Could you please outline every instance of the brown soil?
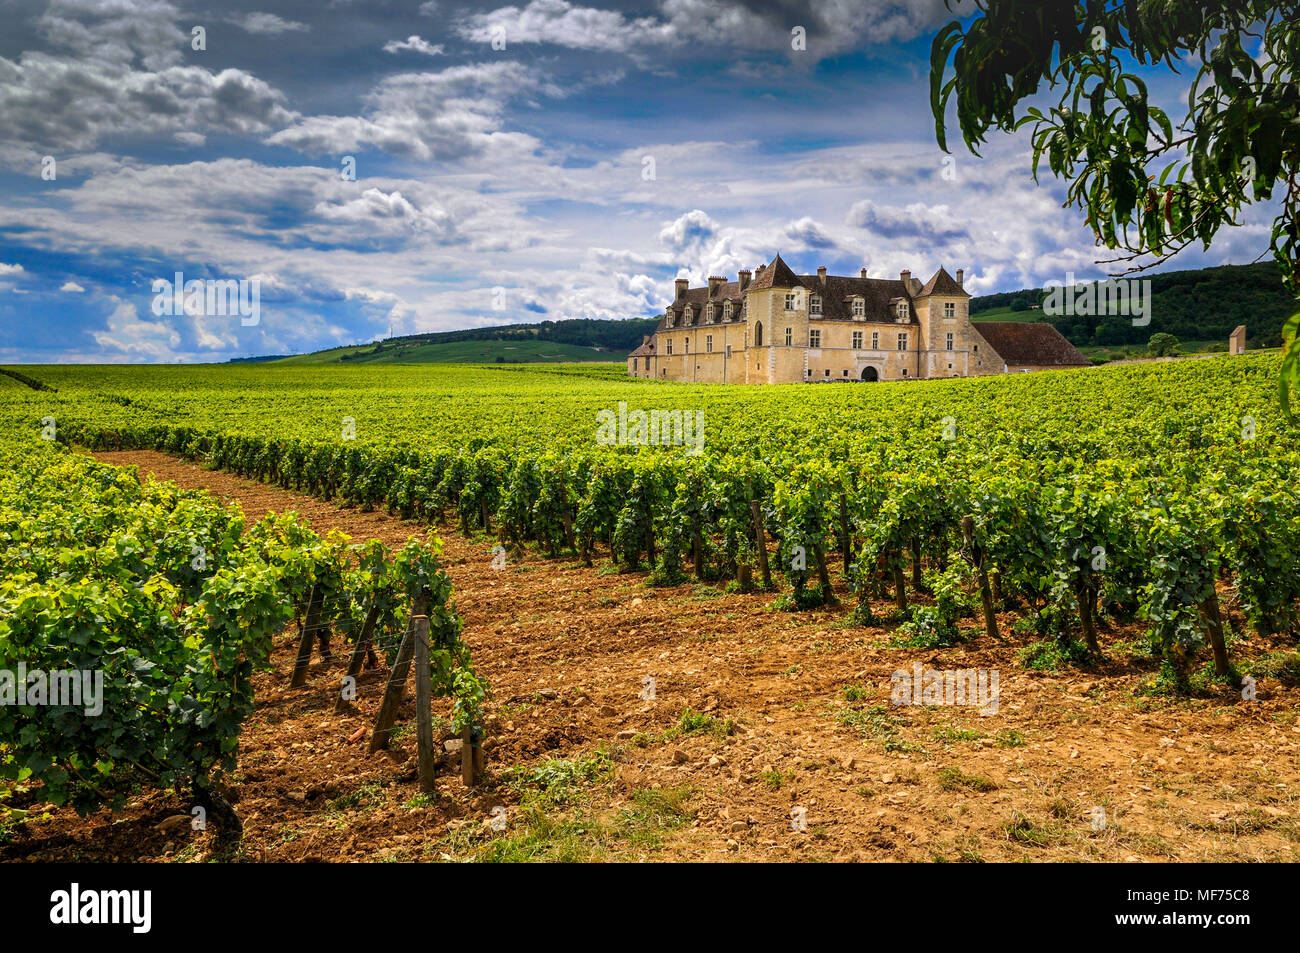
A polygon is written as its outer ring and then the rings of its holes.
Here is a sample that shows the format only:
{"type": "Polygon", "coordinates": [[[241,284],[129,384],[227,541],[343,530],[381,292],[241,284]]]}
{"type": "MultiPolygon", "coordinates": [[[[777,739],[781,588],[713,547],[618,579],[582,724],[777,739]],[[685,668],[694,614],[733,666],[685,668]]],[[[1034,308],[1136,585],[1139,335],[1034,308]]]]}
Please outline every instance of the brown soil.
{"type": "MultiPolygon", "coordinates": [[[[492,684],[486,740],[489,780],[467,790],[449,757],[439,777],[439,796],[426,803],[417,798],[414,729],[401,734],[388,753],[368,754],[366,743],[382,687],[377,673],[363,679],[354,713],[335,715],[334,696],[347,656],[314,663],[306,689],[287,687],[295,638],[288,632],[275,646],[274,670],[258,677],[256,712],[246,725],[234,793],[246,829],[240,856],[252,860],[406,860],[500,856],[509,859],[814,860],[1296,860],[1300,690],[1262,677],[1253,703],[1228,690],[1183,700],[1134,692],[1154,677],[1155,665],[1132,647],[1141,627],[1101,632],[1111,660],[1098,667],[1041,675],[1016,661],[1026,637],[933,650],[889,648],[893,626],[852,626],[845,606],[800,613],[773,611],[771,594],[732,595],[692,583],[665,589],[647,588],[644,576],[529,555],[502,570],[492,569],[492,538],[467,539],[445,527],[445,560],[477,669],[492,684]],[[1001,682],[998,714],[982,718],[975,707],[891,706],[890,674],[918,662],[937,669],[997,669],[1001,682]],[[564,768],[557,759],[586,768],[572,784],[522,783],[515,769],[564,768]],[[674,732],[686,707],[712,718],[701,730],[674,732]],[[503,806],[506,829],[492,830],[490,816],[503,806]],[[655,699],[640,698],[646,676],[655,679],[655,699]],[[794,830],[793,809],[803,807],[807,830],[794,830]],[[1105,828],[1093,830],[1094,808],[1105,809],[1105,828]]],[[[123,812],[80,819],[63,808],[21,827],[0,852],[8,860],[195,860],[210,856],[213,833],[156,826],[189,808],[167,791],[139,795],[123,812]]],[[[315,526],[395,544],[427,530],[383,514],[359,512],[148,451],[97,454],[98,458],[238,500],[254,520],[270,510],[297,510],[315,526]]],[[[1286,648],[1254,639],[1233,646],[1238,658],[1286,648]]],[[[413,702],[409,696],[399,724],[411,725],[413,702]]],[[[1000,617],[1004,635],[1016,618],[1000,617]]]]}

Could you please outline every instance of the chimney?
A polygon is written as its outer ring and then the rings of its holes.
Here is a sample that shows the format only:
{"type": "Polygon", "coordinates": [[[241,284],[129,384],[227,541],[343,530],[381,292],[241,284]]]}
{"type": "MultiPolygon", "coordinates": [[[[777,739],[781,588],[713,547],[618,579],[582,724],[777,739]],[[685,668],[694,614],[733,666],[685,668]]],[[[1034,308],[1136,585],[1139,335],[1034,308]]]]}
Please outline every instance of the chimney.
{"type": "Polygon", "coordinates": [[[956,282],[959,287],[964,287],[964,269],[957,269],[956,274],[956,282]]]}
{"type": "Polygon", "coordinates": [[[743,269],[738,272],[738,281],[739,289],[742,293],[749,283],[752,273],[749,269],[743,269]]]}
{"type": "Polygon", "coordinates": [[[818,277],[822,285],[825,285],[827,270],[826,266],[819,266],[817,270],[818,277]]]}
{"type": "Polygon", "coordinates": [[[766,268],[766,263],[760,263],[757,267],[755,274],[760,277],[764,272],[766,268]]]}
{"type": "Polygon", "coordinates": [[[650,340],[650,336],[648,335],[644,335],[643,338],[643,345],[645,345],[649,344],[650,340]]]}
{"type": "Polygon", "coordinates": [[[677,278],[675,281],[675,300],[681,300],[686,293],[689,284],[689,280],[685,278],[677,278]]]}
{"type": "Polygon", "coordinates": [[[900,279],[910,294],[910,284],[911,274],[910,270],[903,270],[900,274],[900,279]]]}
{"type": "Polygon", "coordinates": [[[718,276],[709,276],[708,281],[709,297],[713,297],[715,294],[717,289],[726,282],[726,278],[718,276]]]}
{"type": "Polygon", "coordinates": [[[867,268],[863,267],[860,271],[860,278],[864,279],[867,278],[867,268]]]}

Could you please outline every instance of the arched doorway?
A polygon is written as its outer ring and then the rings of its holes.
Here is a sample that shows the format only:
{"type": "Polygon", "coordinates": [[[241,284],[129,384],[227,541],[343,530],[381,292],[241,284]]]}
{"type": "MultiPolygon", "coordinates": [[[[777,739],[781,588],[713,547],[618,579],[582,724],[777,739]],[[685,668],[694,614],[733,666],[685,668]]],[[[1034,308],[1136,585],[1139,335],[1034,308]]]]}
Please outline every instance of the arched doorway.
{"type": "Polygon", "coordinates": [[[763,346],[763,327],[761,322],[757,322],[755,326],[754,339],[754,346],[759,347],[763,346]]]}
{"type": "Polygon", "coordinates": [[[872,366],[868,366],[863,369],[861,376],[861,380],[865,382],[877,382],[879,379],[879,374],[876,368],[872,366]]]}

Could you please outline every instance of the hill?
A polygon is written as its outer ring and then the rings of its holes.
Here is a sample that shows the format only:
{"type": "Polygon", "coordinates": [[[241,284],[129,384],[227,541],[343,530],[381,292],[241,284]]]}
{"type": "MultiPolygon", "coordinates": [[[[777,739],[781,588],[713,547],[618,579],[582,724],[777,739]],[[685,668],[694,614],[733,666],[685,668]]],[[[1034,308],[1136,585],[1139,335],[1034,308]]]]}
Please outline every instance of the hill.
{"type": "Polygon", "coordinates": [[[1134,276],[1151,279],[1150,325],[1136,328],[1128,317],[1066,316],[1047,318],[1036,310],[1012,310],[1017,298],[1025,305],[1041,304],[1047,293],[1042,287],[975,297],[970,304],[971,321],[1048,320],[1077,347],[1112,347],[1128,345],[1145,345],[1153,333],[1168,332],[1183,341],[1221,341],[1226,346],[1228,336],[1237,325],[1246,324],[1249,347],[1273,347],[1281,345],[1281,325],[1298,308],[1295,299],[1284,289],[1277,265],[1271,261],[1242,266],[1235,265],[1134,276]]]}
{"type": "Polygon", "coordinates": [[[368,344],[335,348],[293,357],[269,359],[275,363],[559,363],[624,361],[629,352],[641,343],[643,336],[653,332],[658,318],[637,318],[619,320],[579,319],[418,334],[392,338],[368,344]]]}

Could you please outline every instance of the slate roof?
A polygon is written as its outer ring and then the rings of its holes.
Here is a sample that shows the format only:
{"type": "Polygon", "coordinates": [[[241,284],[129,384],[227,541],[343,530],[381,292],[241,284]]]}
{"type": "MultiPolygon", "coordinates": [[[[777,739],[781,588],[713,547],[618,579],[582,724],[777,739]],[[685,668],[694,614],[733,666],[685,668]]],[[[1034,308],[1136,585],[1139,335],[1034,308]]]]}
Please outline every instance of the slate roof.
{"type": "Polygon", "coordinates": [[[1091,362],[1052,325],[1045,322],[975,322],[972,326],[1007,365],[1039,365],[1064,367],[1091,366],[1091,362]]]}

